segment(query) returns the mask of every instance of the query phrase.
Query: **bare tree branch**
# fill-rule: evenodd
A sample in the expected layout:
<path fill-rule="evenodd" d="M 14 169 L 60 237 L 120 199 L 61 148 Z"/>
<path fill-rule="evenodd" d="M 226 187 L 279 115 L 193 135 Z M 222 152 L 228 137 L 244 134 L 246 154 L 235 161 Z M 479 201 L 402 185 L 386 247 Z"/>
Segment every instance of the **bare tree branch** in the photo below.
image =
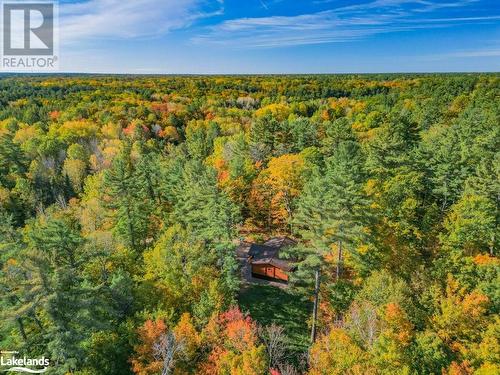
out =
<path fill-rule="evenodd" d="M 266 347 L 270 363 L 270 368 L 279 368 L 286 358 L 286 339 L 285 332 L 284 328 L 280 326 L 273 323 L 271 325 L 259 328 L 260 335 Z"/>
<path fill-rule="evenodd" d="M 169 331 L 165 334 L 163 334 L 153 346 L 153 350 L 155 359 L 163 363 L 162 371 L 161 375 L 170 375 L 174 367 L 175 363 L 178 358 L 179 354 L 183 354 L 185 351 L 185 344 L 183 340 L 178 340 L 173 333 Z"/>

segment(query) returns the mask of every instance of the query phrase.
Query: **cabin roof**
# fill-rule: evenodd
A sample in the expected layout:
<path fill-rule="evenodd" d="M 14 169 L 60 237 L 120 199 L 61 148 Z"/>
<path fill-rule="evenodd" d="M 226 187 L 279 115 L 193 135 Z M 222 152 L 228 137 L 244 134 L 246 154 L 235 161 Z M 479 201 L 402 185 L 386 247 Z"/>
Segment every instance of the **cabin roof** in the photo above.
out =
<path fill-rule="evenodd" d="M 249 249 L 248 254 L 250 257 L 257 259 L 266 258 L 277 258 L 279 254 L 279 248 L 272 247 L 264 245 L 254 244 L 252 244 Z"/>
<path fill-rule="evenodd" d="M 290 238 L 285 236 L 280 236 L 282 237 L 274 237 L 270 239 L 263 243 L 266 246 L 280 249 L 284 247 L 296 245 L 296 241 Z"/>
<path fill-rule="evenodd" d="M 279 251 L 283 248 L 297 244 L 296 241 L 287 237 L 273 237 L 268 240 L 262 244 L 251 244 L 248 255 L 254 258 L 279 258 Z"/>

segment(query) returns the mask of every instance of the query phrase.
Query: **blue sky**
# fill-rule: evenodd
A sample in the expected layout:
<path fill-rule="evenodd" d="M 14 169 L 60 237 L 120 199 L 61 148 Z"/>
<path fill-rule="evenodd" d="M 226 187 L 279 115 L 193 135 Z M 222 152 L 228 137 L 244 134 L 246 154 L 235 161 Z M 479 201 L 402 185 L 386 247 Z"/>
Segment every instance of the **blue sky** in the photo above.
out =
<path fill-rule="evenodd" d="M 324 73 L 482 71 L 500 71 L 500 0 L 494 0 L 266 0 L 72 0 L 60 2 L 60 63 L 62 71 L 114 73 L 210 73 Z"/>

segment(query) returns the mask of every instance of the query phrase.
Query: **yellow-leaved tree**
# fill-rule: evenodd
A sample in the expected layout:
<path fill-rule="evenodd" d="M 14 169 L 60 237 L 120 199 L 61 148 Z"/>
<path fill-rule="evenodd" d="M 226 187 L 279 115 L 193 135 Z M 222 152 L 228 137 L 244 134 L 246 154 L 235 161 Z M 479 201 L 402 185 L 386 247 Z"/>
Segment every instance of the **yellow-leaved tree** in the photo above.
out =
<path fill-rule="evenodd" d="M 285 229 L 292 217 L 293 208 L 292 206 L 293 200 L 299 196 L 304 184 L 305 173 L 307 170 L 307 164 L 304 158 L 301 154 L 286 154 L 270 160 L 266 169 L 262 170 L 258 177 L 254 180 L 250 197 L 250 201 L 249 205 L 254 217 L 263 222 L 267 227 L 272 228 Z"/>

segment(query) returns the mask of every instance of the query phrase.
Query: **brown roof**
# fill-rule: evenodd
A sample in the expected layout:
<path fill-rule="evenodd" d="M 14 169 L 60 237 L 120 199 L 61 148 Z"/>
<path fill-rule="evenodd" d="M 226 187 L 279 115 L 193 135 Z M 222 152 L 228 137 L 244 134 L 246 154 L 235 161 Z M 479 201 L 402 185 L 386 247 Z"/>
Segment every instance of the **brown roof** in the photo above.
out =
<path fill-rule="evenodd" d="M 279 248 L 256 244 L 252 244 L 249 249 L 248 254 L 250 257 L 262 259 L 260 258 L 277 258 L 279 254 Z"/>
<path fill-rule="evenodd" d="M 273 237 L 265 242 L 264 245 L 267 246 L 277 248 L 279 249 L 284 247 L 296 245 L 296 241 L 288 237 Z"/>

